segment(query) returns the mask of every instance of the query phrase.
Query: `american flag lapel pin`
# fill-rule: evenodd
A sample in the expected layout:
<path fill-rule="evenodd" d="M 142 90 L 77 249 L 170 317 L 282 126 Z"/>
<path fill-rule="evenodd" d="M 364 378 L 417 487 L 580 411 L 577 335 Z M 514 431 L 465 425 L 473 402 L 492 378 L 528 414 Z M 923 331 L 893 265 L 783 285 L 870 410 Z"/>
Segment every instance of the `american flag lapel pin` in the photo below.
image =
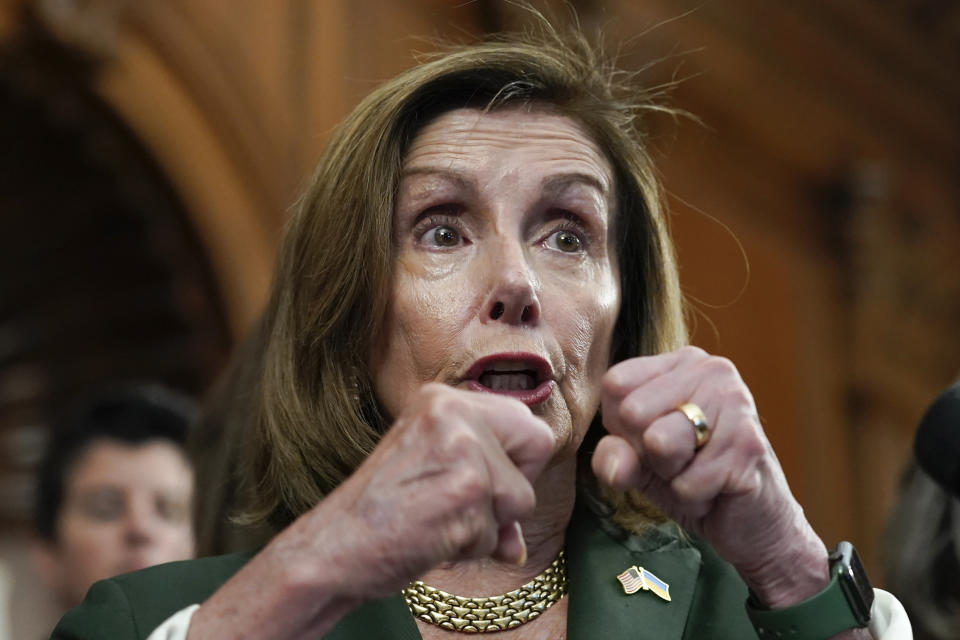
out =
<path fill-rule="evenodd" d="M 624 588 L 625 593 L 629 595 L 641 590 L 650 591 L 666 601 L 671 601 L 668 584 L 643 567 L 632 566 L 616 577 Z"/>

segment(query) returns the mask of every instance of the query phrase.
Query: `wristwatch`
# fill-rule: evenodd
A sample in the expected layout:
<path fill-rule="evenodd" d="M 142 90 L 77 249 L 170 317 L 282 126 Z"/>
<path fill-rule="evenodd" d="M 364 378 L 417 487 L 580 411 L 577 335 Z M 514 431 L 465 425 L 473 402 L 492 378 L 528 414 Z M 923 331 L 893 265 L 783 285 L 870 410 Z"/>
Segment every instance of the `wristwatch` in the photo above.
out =
<path fill-rule="evenodd" d="M 840 542 L 829 556 L 830 582 L 824 590 L 808 599 L 790 607 L 779 609 L 768 609 L 759 604 L 752 595 L 747 601 L 746 608 L 749 617 L 761 639 L 788 638 L 795 640 L 825 640 L 845 630 L 857 627 L 865 627 L 869 623 L 874 594 L 859 557 L 851 543 Z"/>

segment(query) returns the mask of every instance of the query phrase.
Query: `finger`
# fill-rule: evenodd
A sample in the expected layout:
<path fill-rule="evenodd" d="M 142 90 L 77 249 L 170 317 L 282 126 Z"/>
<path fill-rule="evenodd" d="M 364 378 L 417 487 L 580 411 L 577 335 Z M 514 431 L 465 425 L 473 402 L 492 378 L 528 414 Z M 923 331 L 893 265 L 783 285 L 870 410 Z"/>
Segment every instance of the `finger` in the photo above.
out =
<path fill-rule="evenodd" d="M 758 425 L 753 429 L 742 428 L 731 436 L 715 443 L 711 440 L 712 447 L 703 449 L 696 457 L 694 462 L 672 479 L 671 486 L 675 494 L 682 499 L 697 502 L 712 501 L 722 493 L 730 495 L 746 494 L 757 489 L 760 481 L 759 464 L 768 454 L 771 460 L 777 460 Z M 778 472 L 778 466 L 773 472 Z"/>
<path fill-rule="evenodd" d="M 512 461 L 493 433 L 481 425 L 472 425 L 462 422 L 458 426 L 462 443 L 459 464 L 471 464 L 482 474 L 496 525 L 500 526 L 509 524 L 526 516 L 533 510 L 536 504 L 536 496 L 531 482 Z"/>
<path fill-rule="evenodd" d="M 500 525 L 507 525 L 528 515 L 536 505 L 536 498 L 532 483 L 538 476 L 553 450 L 554 436 L 547 425 L 531 414 L 526 406 L 510 399 L 496 398 L 485 398 L 477 394 L 472 394 L 471 403 L 481 402 L 481 406 L 461 414 L 459 419 L 472 435 L 473 449 L 482 456 L 490 486 L 490 492 L 495 520 Z"/>
<path fill-rule="evenodd" d="M 670 483 L 653 474 L 637 456 L 631 444 L 619 436 L 609 435 L 601 439 L 592 458 L 591 465 L 595 475 L 604 483 L 618 490 L 638 490 L 668 515 L 685 526 L 690 522 L 702 517 L 712 508 L 712 499 L 700 500 L 678 496 Z"/>
<path fill-rule="evenodd" d="M 684 414 L 675 411 L 653 421 L 642 433 L 643 462 L 650 467 L 657 476 L 665 480 L 672 479 L 692 463 L 696 453 L 696 439 L 693 427 Z"/>
<path fill-rule="evenodd" d="M 556 438 L 550 427 L 541 419 L 533 415 L 528 407 L 515 399 L 495 396 L 491 394 L 474 394 L 481 402 L 482 410 L 475 414 L 477 418 L 492 434 L 510 461 L 531 484 L 536 481 L 554 452 L 556 445 Z"/>
<path fill-rule="evenodd" d="M 489 406 L 483 407 L 460 407 L 457 412 L 448 412 L 442 432 L 434 437 L 447 441 L 444 446 L 446 462 L 461 468 L 465 465 L 473 465 L 484 477 L 485 499 L 490 501 L 495 524 L 500 526 L 508 524 L 527 516 L 536 506 L 536 496 L 531 482 L 509 456 L 494 430 L 487 426 L 506 414 L 501 405 L 499 413 Z M 504 423 L 510 418 L 507 412 Z M 516 409 L 508 405 L 506 410 Z M 477 402 L 471 398 L 469 404 Z"/>
<path fill-rule="evenodd" d="M 642 467 L 638 456 L 632 445 L 623 438 L 613 435 L 607 435 L 600 439 L 591 460 L 591 467 L 596 477 L 606 484 L 614 488 L 622 490 L 632 489 L 643 490 L 649 480 L 649 474 Z"/>
<path fill-rule="evenodd" d="M 707 353 L 696 347 L 685 347 L 676 351 L 655 356 L 635 358 L 620 363 L 605 374 L 601 400 L 603 424 L 610 433 L 623 434 L 629 430 L 645 426 L 661 414 L 654 414 L 650 409 L 659 408 L 662 415 L 664 406 L 672 408 L 690 399 L 692 393 L 688 390 L 691 381 L 688 372 L 693 365 L 710 357 Z M 648 396 L 662 401 L 654 407 L 647 407 Z M 639 446 L 639 440 L 635 440 L 634 445 Z M 678 384 L 677 379 L 682 380 L 682 386 Z M 624 410 L 624 403 L 628 403 L 628 408 Z"/>
<path fill-rule="evenodd" d="M 456 525 L 450 529 L 453 542 L 451 548 L 455 550 L 454 556 L 441 559 L 448 560 L 479 558 L 487 557 L 494 553 L 499 542 L 499 534 L 500 528 L 493 518 L 493 513 L 488 504 L 485 508 L 479 506 L 462 513 L 458 516 Z"/>
<path fill-rule="evenodd" d="M 657 419 L 678 411 L 678 407 L 685 402 L 694 401 L 695 394 L 700 386 L 712 382 L 704 378 L 705 374 L 696 367 L 684 367 L 667 373 L 633 390 L 622 399 L 617 409 L 619 427 L 617 433 L 628 436 L 633 432 L 639 437 L 645 429 Z M 703 402 L 702 396 L 707 395 L 705 391 L 695 396 Z"/>
<path fill-rule="evenodd" d="M 492 504 L 495 520 L 500 525 L 506 525 L 529 515 L 536 505 L 536 495 L 531 483 L 519 470 L 495 441 L 486 447 L 484 454 L 491 485 Z"/>
<path fill-rule="evenodd" d="M 484 434 L 492 434 L 499 448 L 503 450 L 510 461 L 529 482 L 535 481 L 549 460 L 555 448 L 555 437 L 549 426 L 542 420 L 533 415 L 527 406 L 513 398 L 454 389 L 440 384 L 432 383 L 421 387 L 422 420 L 433 427 L 427 431 L 432 435 L 447 431 L 451 424 L 466 425 L 480 437 Z"/>
<path fill-rule="evenodd" d="M 610 368 L 603 378 L 603 391 L 614 397 L 622 397 L 637 387 L 645 384 L 655 378 L 684 365 L 709 357 L 707 353 L 698 347 L 687 346 L 670 352 L 655 355 L 632 358 L 619 363 Z"/>
<path fill-rule="evenodd" d="M 726 358 L 711 356 L 675 369 L 656 378 L 630 392 L 621 402 L 619 408 L 620 428 L 625 431 L 632 427 L 644 427 L 660 417 L 674 411 L 683 403 L 694 402 L 704 411 L 709 425 L 719 425 L 717 412 L 722 408 L 734 405 L 753 410 L 753 400 L 734 365 Z"/>
<path fill-rule="evenodd" d="M 498 560 L 520 566 L 526 565 L 527 556 L 527 550 L 520 523 L 515 521 L 507 525 L 501 527 L 498 531 L 498 539 L 496 548 L 491 556 Z"/>
<path fill-rule="evenodd" d="M 689 522 L 702 517 L 712 508 L 712 501 L 684 500 L 676 495 L 672 488 L 671 484 L 661 479 L 645 468 L 644 462 L 638 459 L 630 443 L 618 436 L 608 435 L 600 440 L 591 462 L 592 468 L 599 480 L 616 489 L 623 490 L 636 490 L 641 492 L 665 513 L 685 526 Z"/>

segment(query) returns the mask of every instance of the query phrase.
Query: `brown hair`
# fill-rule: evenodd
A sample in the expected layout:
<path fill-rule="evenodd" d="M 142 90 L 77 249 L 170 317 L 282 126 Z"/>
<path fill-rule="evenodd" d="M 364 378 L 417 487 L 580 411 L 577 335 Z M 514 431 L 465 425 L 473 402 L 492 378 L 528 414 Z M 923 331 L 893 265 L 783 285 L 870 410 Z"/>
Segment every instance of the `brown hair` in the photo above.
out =
<path fill-rule="evenodd" d="M 402 161 L 413 136 L 432 118 L 458 107 L 493 108 L 543 105 L 580 123 L 609 158 L 617 186 L 617 235 L 622 305 L 614 333 L 611 361 L 672 349 L 686 341 L 676 269 L 653 168 L 643 143 L 638 116 L 655 105 L 630 85 L 629 78 L 604 61 L 579 32 L 562 33 L 544 24 L 537 32 L 502 36 L 478 44 L 447 50 L 394 78 L 365 98 L 336 131 L 290 221 L 282 247 L 266 319 L 266 342 L 256 424 L 250 444 L 247 476 L 257 499 L 247 512 L 247 520 L 266 519 L 281 528 L 306 511 L 344 480 L 375 447 L 386 425 L 373 394 L 366 359 L 385 312 L 393 273 L 392 218 Z M 636 511 L 641 504 L 634 500 L 620 505 Z"/>

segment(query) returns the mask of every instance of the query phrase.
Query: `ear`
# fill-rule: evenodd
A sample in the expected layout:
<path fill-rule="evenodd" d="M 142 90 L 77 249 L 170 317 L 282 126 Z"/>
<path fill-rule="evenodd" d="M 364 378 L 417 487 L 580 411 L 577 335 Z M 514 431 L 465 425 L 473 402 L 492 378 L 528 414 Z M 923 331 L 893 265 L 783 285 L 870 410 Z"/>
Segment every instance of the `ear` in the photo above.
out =
<path fill-rule="evenodd" d="M 65 569 L 60 558 L 59 549 L 54 541 L 36 538 L 30 542 L 30 559 L 39 577 L 46 586 L 52 591 L 59 594 L 63 586 L 63 578 Z"/>

